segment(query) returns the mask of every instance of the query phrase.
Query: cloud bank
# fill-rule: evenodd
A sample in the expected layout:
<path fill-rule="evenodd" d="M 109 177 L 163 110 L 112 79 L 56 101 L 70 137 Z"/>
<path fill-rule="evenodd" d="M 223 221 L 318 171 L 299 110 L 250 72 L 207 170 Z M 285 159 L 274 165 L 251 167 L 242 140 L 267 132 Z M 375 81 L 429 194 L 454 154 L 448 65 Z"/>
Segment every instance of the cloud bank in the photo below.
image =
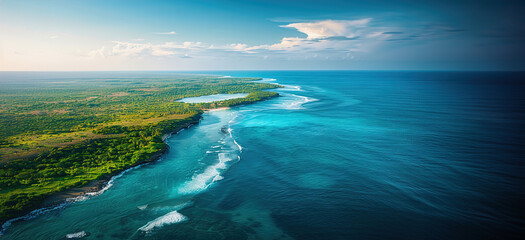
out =
<path fill-rule="evenodd" d="M 418 31 L 403 29 L 396 27 L 382 26 L 378 23 L 373 24 L 375 19 L 369 18 L 351 20 L 335 20 L 331 19 L 303 22 L 294 22 L 278 26 L 283 28 L 292 29 L 298 34 L 304 36 L 285 36 L 278 42 L 259 45 L 249 45 L 245 43 L 234 43 L 223 45 L 216 45 L 208 43 L 186 41 L 181 43 L 172 42 L 154 43 L 148 43 L 129 41 L 112 41 L 112 46 L 104 47 L 91 51 L 88 55 L 92 57 L 105 57 L 118 56 L 134 58 L 151 57 L 171 57 L 186 58 L 215 57 L 220 58 L 238 54 L 264 59 L 280 57 L 285 57 L 289 59 L 298 58 L 316 58 L 323 57 L 327 58 L 354 59 L 354 54 L 372 51 L 389 42 L 426 38 L 439 35 L 443 32 L 450 33 L 450 28 L 442 27 L 426 27 Z M 172 35 L 176 32 L 156 33 Z"/>

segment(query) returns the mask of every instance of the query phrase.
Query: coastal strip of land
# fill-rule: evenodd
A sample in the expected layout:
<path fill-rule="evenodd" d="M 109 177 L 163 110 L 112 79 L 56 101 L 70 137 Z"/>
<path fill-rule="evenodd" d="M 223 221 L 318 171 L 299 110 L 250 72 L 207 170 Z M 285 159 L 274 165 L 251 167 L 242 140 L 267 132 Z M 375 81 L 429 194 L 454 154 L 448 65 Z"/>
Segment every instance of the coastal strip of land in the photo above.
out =
<path fill-rule="evenodd" d="M 227 108 L 261 101 L 278 96 L 277 93 L 265 90 L 280 87 L 275 85 L 254 82 L 258 78 L 222 78 L 210 76 L 189 76 L 166 79 L 121 79 L 71 80 L 66 85 L 63 80 L 58 83 L 42 81 L 40 87 L 22 83 L 13 83 L 0 91 L 0 125 L 10 127 L 0 129 L 0 222 L 19 217 L 39 208 L 57 205 L 67 199 L 98 191 L 103 188 L 110 178 L 129 168 L 157 160 L 169 148 L 164 141 L 165 136 L 198 123 L 204 111 Z M 248 93 L 246 97 L 206 103 L 183 103 L 176 101 L 183 98 L 228 93 Z"/>

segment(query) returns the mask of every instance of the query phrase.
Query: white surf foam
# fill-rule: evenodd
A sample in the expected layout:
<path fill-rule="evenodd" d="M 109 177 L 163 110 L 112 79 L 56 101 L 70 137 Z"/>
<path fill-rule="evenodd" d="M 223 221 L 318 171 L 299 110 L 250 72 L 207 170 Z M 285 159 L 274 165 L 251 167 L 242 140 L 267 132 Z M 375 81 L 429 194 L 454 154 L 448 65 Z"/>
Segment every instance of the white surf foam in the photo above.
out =
<path fill-rule="evenodd" d="M 221 180 L 225 178 L 220 175 L 216 175 L 218 176 L 215 176 L 212 182 L 216 182 Z"/>
<path fill-rule="evenodd" d="M 239 144 L 238 143 L 235 139 L 232 134 L 233 130 L 232 128 L 228 128 L 229 135 L 233 141 L 234 144 L 236 145 L 240 152 L 242 152 L 243 149 L 241 145 Z M 232 125 L 239 115 L 236 115 L 228 122 L 230 126 Z"/>
<path fill-rule="evenodd" d="M 56 210 L 60 209 L 68 205 L 70 203 L 66 202 L 65 202 L 55 207 L 37 209 L 32 211 L 28 214 L 24 216 L 16 218 L 11 219 L 7 221 L 2 225 L 2 229 L 0 232 L 0 236 L 4 234 L 5 230 L 14 222 L 20 220 L 28 220 L 36 217 L 42 214 Z"/>
<path fill-rule="evenodd" d="M 172 211 L 167 214 L 157 218 L 152 221 L 149 222 L 145 225 L 139 228 L 140 231 L 149 232 L 156 228 L 162 227 L 166 225 L 182 222 L 187 220 L 188 218 L 185 216 L 176 211 Z"/>
<path fill-rule="evenodd" d="M 66 238 L 69 239 L 81 238 L 86 236 L 88 234 L 84 231 L 80 231 L 82 232 L 71 233 L 66 235 Z"/>
<path fill-rule="evenodd" d="M 228 131 L 231 138 L 234 144 L 236 145 L 240 152 L 242 152 L 243 149 L 241 145 L 239 144 L 238 143 L 235 139 L 232 134 L 233 129 L 229 128 Z"/>
<path fill-rule="evenodd" d="M 318 99 L 292 94 L 290 95 L 296 98 L 296 100 L 292 101 L 287 101 L 282 104 L 280 104 L 284 109 L 295 110 L 300 109 L 304 109 L 303 105 L 309 102 L 319 101 L 318 100 Z"/>
<path fill-rule="evenodd" d="M 285 87 L 280 89 L 280 90 L 287 91 L 303 91 L 301 87 L 300 86 L 292 85 L 281 85 Z"/>
<path fill-rule="evenodd" d="M 243 149 L 241 145 L 237 143 L 237 142 L 234 138 L 233 141 L 238 148 L 240 152 L 241 150 L 241 153 Z"/>
<path fill-rule="evenodd" d="M 232 134 L 233 130 L 234 129 L 228 128 L 228 134 L 218 142 L 222 144 L 221 146 L 214 146 L 216 147 L 220 147 L 223 149 L 216 152 L 218 157 L 218 161 L 214 164 L 207 167 L 203 172 L 194 174 L 191 180 L 187 181 L 180 186 L 177 190 L 179 194 L 191 194 L 200 192 L 206 189 L 214 182 L 222 180 L 224 178 L 220 175 L 228 168 L 228 162 L 231 162 L 233 160 L 240 160 L 239 152 L 242 152 L 242 147 L 235 139 Z M 234 120 L 236 116 L 229 122 L 230 126 Z M 208 153 L 212 151 L 207 151 Z"/>
<path fill-rule="evenodd" d="M 222 152 L 218 153 L 218 157 L 219 161 L 215 164 L 207 167 L 204 172 L 194 175 L 191 180 L 184 183 L 178 189 L 179 194 L 188 194 L 200 192 L 206 189 L 214 180 L 219 179 L 221 172 L 227 168 L 227 163 L 235 159 L 231 157 L 232 153 L 226 153 Z"/>
<path fill-rule="evenodd" d="M 256 82 L 265 83 L 277 85 L 280 85 L 274 81 L 278 80 L 277 79 L 269 78 L 264 78 L 261 80 L 256 81 Z"/>
<path fill-rule="evenodd" d="M 71 200 L 82 201 L 90 197 L 97 196 L 103 193 L 109 189 L 114 185 L 115 180 L 116 180 L 121 177 L 126 173 L 133 170 L 137 169 L 145 165 L 150 164 L 148 163 L 144 163 L 131 168 L 127 169 L 123 171 L 117 175 L 113 176 L 106 184 L 102 189 L 96 192 L 94 192 L 86 193 L 85 196 L 74 198 Z"/>

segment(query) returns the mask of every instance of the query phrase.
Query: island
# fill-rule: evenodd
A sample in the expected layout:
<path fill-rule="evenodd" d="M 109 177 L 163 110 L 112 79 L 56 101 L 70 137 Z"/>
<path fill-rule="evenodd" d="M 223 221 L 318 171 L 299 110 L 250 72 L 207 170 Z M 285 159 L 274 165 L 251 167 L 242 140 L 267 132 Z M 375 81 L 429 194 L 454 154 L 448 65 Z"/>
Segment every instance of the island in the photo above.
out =
<path fill-rule="evenodd" d="M 168 148 L 164 141 L 165 136 L 198 123 L 204 111 L 247 104 L 276 97 L 278 93 L 266 90 L 282 87 L 278 85 L 258 82 L 259 78 L 227 78 L 216 76 L 182 74 L 178 77 L 162 78 L 101 78 L 45 79 L 10 82 L 3 79 L 0 97 L 0 222 L 25 215 L 33 210 L 79 194 L 96 190 L 112 176 L 132 167 L 158 159 Z M 238 94 L 245 93 L 245 97 L 202 103 L 186 103 L 179 99 L 219 94 Z"/>

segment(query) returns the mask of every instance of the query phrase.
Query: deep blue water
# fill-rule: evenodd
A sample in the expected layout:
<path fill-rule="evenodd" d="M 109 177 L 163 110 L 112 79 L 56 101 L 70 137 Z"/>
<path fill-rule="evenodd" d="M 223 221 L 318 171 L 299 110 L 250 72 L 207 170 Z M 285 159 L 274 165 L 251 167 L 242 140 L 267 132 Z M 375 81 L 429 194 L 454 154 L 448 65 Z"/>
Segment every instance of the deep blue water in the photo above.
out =
<path fill-rule="evenodd" d="M 84 239 L 497 239 L 517 239 L 524 232 L 525 194 L 525 74 L 504 72 L 386 72 L 316 71 L 212 72 L 216 74 L 243 77 L 265 77 L 265 81 L 283 84 L 286 88 L 279 90 L 282 97 L 251 105 L 228 110 L 207 113 L 200 124 L 169 138 L 170 152 L 164 156 L 162 161 L 129 171 L 113 181 L 113 186 L 100 195 L 39 216 L 29 220 L 16 222 L 6 230 L 5 239 L 59 239 L 73 233 L 85 234 Z M 165 76 L 171 73 L 140 73 L 150 76 Z M 224 125 L 231 129 L 230 135 L 220 131 Z"/>

